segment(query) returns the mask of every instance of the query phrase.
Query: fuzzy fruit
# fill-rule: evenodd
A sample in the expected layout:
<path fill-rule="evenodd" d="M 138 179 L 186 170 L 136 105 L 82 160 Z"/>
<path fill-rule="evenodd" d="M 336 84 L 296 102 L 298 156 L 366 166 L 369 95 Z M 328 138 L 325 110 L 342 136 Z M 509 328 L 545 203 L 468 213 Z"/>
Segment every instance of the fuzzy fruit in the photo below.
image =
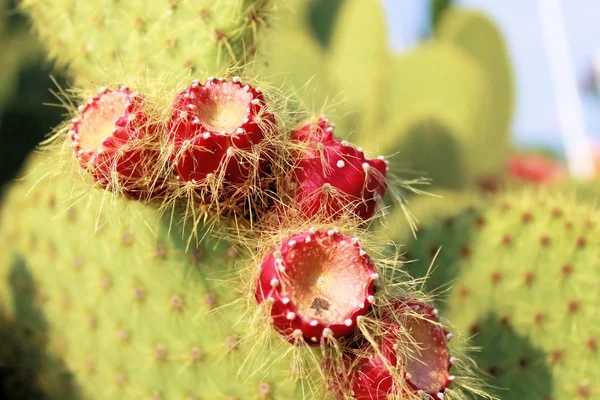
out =
<path fill-rule="evenodd" d="M 357 400 L 384 400 L 392 393 L 404 393 L 408 391 L 418 394 L 425 393 L 436 399 L 444 399 L 443 393 L 454 378 L 448 372 L 451 366 L 451 360 L 448 349 L 448 333 L 436 323 L 436 312 L 434 308 L 417 302 L 399 302 L 394 313 L 398 315 L 395 322 L 388 318 L 385 336 L 380 347 L 381 356 L 374 352 L 370 344 L 366 343 L 365 350 L 372 355 L 358 359 L 352 372 L 352 389 Z M 405 383 L 399 384 L 395 383 L 390 370 L 395 368 L 402 377 Z"/>
<path fill-rule="evenodd" d="M 334 229 L 319 231 L 311 229 L 291 237 L 283 242 L 263 259 L 256 288 L 256 298 L 259 303 L 271 302 L 271 314 L 275 328 L 292 342 L 303 338 L 308 343 L 313 345 L 329 337 L 339 338 L 350 334 L 355 330 L 357 317 L 365 314 L 374 300 L 373 293 L 375 281 L 378 277 L 371 259 L 358 243 L 358 239 L 345 236 Z"/>
<path fill-rule="evenodd" d="M 381 156 L 377 159 L 367 159 L 361 149 L 351 146 L 348 142 L 336 140 L 333 135 L 333 126 L 322 116 L 318 122 L 304 125 L 292 134 L 292 141 L 307 147 L 295 152 L 297 163 L 288 183 L 288 191 L 298 204 L 298 210 L 308 218 L 318 215 L 329 217 L 339 217 L 343 214 L 350 213 L 364 219 L 372 217 L 376 210 L 377 202 L 382 199 L 386 191 L 387 162 Z"/>
<path fill-rule="evenodd" d="M 267 111 L 265 101 L 260 89 L 242 84 L 239 77 L 234 77 L 230 82 L 222 79 L 209 78 L 204 85 L 195 81 L 176 97 L 168 129 L 171 141 L 174 145 L 174 151 L 171 158 L 178 179 L 184 183 L 191 183 L 198 187 L 198 192 L 204 192 L 201 197 L 205 202 L 207 187 L 214 188 L 213 183 L 219 182 L 219 198 L 223 199 L 229 196 L 250 179 L 257 178 L 268 168 L 267 155 L 264 151 L 257 150 L 255 146 L 263 142 L 268 132 L 274 129 L 275 117 Z"/>
<path fill-rule="evenodd" d="M 160 180 L 156 179 L 159 151 L 150 125 L 142 109 L 143 97 L 132 93 L 126 86 L 112 90 L 102 87 L 97 94 L 84 105 L 79 107 L 80 115 L 72 120 L 72 130 L 68 133 L 77 158 L 83 167 L 89 171 L 97 182 L 108 189 L 122 192 L 133 197 L 152 197 L 160 192 Z"/>

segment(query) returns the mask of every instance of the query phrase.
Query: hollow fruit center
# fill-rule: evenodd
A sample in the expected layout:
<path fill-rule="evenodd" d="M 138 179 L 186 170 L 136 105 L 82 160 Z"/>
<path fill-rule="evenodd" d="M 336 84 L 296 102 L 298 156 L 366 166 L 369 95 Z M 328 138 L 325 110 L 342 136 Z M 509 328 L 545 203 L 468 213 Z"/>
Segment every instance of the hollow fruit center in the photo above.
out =
<path fill-rule="evenodd" d="M 248 114 L 248 108 L 252 99 L 252 94 L 245 91 L 237 85 L 232 83 L 227 82 L 202 88 L 199 95 L 200 99 L 197 104 L 196 115 L 204 127 L 210 131 L 214 131 L 232 133 L 243 124 Z"/>
<path fill-rule="evenodd" d="M 328 324 L 343 323 L 356 309 L 358 305 L 364 303 L 370 272 L 357 256 L 356 249 L 330 239 L 323 241 L 313 241 L 300 251 L 293 255 L 294 268 L 288 275 L 286 291 L 295 305 L 298 312 L 306 318 L 314 318 Z"/>
<path fill-rule="evenodd" d="M 448 377 L 449 357 L 445 333 L 442 328 L 427 320 L 409 316 L 405 322 L 405 327 L 409 332 L 414 341 L 411 345 L 410 353 L 407 358 L 406 363 L 406 372 L 410 374 L 410 382 L 419 389 L 431 393 L 435 393 L 441 391 L 445 386 Z"/>
<path fill-rule="evenodd" d="M 128 94 L 118 91 L 112 91 L 104 94 L 85 110 L 79 128 L 79 141 L 82 148 L 91 150 L 95 150 L 101 148 L 103 141 L 112 135 L 116 120 L 124 116 L 129 100 Z"/>

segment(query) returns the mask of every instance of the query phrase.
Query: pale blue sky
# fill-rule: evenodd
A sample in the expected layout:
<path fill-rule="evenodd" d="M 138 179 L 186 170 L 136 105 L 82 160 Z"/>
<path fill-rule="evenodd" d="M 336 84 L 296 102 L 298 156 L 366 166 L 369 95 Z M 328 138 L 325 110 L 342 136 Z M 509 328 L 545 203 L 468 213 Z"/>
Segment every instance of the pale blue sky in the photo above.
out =
<path fill-rule="evenodd" d="M 548 61 L 543 44 L 542 28 L 537 10 L 537 0 L 459 0 L 458 3 L 483 10 L 495 20 L 504 32 L 513 61 L 517 84 L 517 105 L 514 125 L 515 139 L 520 143 L 538 143 L 555 144 L 560 143 L 556 101 L 548 66 Z M 587 130 L 591 135 L 600 138 L 600 101 L 584 89 L 589 83 L 595 54 L 600 54 L 600 0 L 561 0 L 562 11 L 564 18 L 571 59 L 579 82 L 580 94 L 584 105 Z M 429 30 L 427 0 L 383 0 L 386 6 L 389 18 L 390 40 L 393 47 L 399 51 L 403 51 L 416 43 L 421 36 Z"/>

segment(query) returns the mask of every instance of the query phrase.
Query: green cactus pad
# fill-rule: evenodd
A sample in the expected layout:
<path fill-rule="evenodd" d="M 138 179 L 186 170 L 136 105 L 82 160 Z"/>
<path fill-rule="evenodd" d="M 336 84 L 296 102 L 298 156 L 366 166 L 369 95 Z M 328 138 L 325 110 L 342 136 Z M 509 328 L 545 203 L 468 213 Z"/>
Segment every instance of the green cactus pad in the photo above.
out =
<path fill-rule="evenodd" d="M 347 0 L 341 7 L 338 12 L 328 54 L 330 80 L 336 93 L 340 93 L 345 100 L 343 110 L 346 114 L 335 121 L 340 124 L 343 131 L 349 132 L 353 130 L 368 131 L 372 127 L 381 124 L 384 115 L 385 95 L 385 84 L 388 73 L 389 57 L 387 24 L 382 4 L 376 0 Z"/>
<path fill-rule="evenodd" d="M 206 239 L 201 246 L 186 249 L 187 238 L 178 227 L 178 218 L 168 212 L 162 219 L 153 207 L 133 201 L 118 200 L 102 191 L 83 188 L 67 176 L 52 176 L 58 155 L 50 153 L 48 157 L 37 158 L 26 176 L 7 193 L 2 210 L 0 235 L 5 243 L 11 243 L 10 251 L 3 251 L 0 260 L 0 304 L 5 304 L 9 318 L 35 332 L 41 331 L 39 325 L 43 320 L 48 357 L 65 361 L 67 376 L 73 375 L 84 398 L 105 399 L 285 399 L 319 397 L 311 383 L 299 380 L 288 354 L 292 347 L 282 339 L 267 342 L 264 335 L 251 335 L 250 323 L 256 319 L 247 304 L 248 297 L 241 289 L 236 266 L 244 260 L 226 242 Z M 24 278 L 36 287 L 37 295 L 29 301 L 13 301 L 14 290 Z M 56 399 L 77 398 L 71 393 L 56 392 L 53 387 L 63 387 L 55 375 L 46 375 L 41 385 Z M 15 275 L 14 260 L 21 260 L 20 273 Z"/>
<path fill-rule="evenodd" d="M 420 260 L 412 264 L 412 272 L 418 276 L 424 275 L 431 265 L 433 251 L 441 245 L 441 253 L 434 263 L 432 280 L 449 291 L 445 312 L 465 336 L 473 336 L 472 345 L 484 348 L 473 354 L 477 364 L 495 378 L 491 383 L 498 388 L 497 395 L 503 399 L 576 399 L 595 398 L 599 395 L 600 359 L 598 344 L 600 337 L 600 275 L 599 216 L 596 208 L 567 197 L 541 192 L 536 194 L 506 195 L 491 202 L 446 199 L 449 209 L 452 202 L 454 209 L 446 214 L 433 210 L 435 221 L 427 223 L 416 241 L 407 245 L 408 258 Z"/>
<path fill-rule="evenodd" d="M 395 59 L 393 65 L 393 76 L 386 100 L 386 112 L 394 117 L 389 123 L 367 132 L 362 132 L 357 138 L 358 143 L 370 151 L 382 151 L 387 154 L 399 154 L 397 158 L 401 164 L 401 155 L 404 150 L 401 145 L 404 135 L 411 131 L 410 127 L 416 119 L 434 119 L 453 132 L 453 137 L 462 154 L 466 176 L 472 179 L 486 172 L 485 165 L 492 169 L 498 169 L 499 160 L 495 162 L 492 168 L 490 160 L 499 158 L 492 154 L 495 150 L 489 148 L 482 131 L 489 120 L 489 90 L 487 82 L 479 66 L 464 52 L 449 44 L 431 42 L 418 47 Z M 435 158 L 427 153 L 422 155 L 424 159 L 429 158 L 432 164 L 436 162 Z M 428 171 L 444 167 L 431 165 Z"/>
<path fill-rule="evenodd" d="M 24 0 L 21 5 L 32 17 L 36 29 L 52 56 L 60 64 L 67 65 L 81 87 L 98 86 L 108 83 L 128 82 L 134 77 L 150 84 L 157 80 L 164 80 L 166 76 L 178 77 L 185 76 L 191 72 L 205 76 L 222 74 L 227 68 L 235 64 L 243 65 L 248 57 L 255 52 L 255 39 L 260 28 L 265 25 L 268 1 L 232 0 L 203 0 L 191 2 L 176 0 L 155 0 L 151 5 L 145 0 L 114 1 L 110 0 Z"/>
<path fill-rule="evenodd" d="M 515 99 L 515 90 L 514 75 L 507 47 L 502 33 L 497 24 L 482 12 L 455 7 L 451 7 L 443 16 L 439 24 L 436 36 L 441 40 L 450 42 L 464 50 L 480 65 L 488 80 L 491 91 L 492 105 L 493 109 L 490 115 L 490 122 L 485 131 L 480 133 L 487 138 L 489 148 L 496 148 L 496 153 L 506 155 L 509 149 L 509 140 L 511 133 Z"/>
<path fill-rule="evenodd" d="M 460 136 L 442 122 L 436 119 L 433 115 L 415 119 L 415 121 L 408 126 L 406 132 L 398 132 L 398 137 L 401 138 L 396 159 L 391 168 L 405 176 L 409 171 L 416 177 L 427 177 L 435 187 L 459 189 L 465 188 L 468 184 L 468 178 L 465 170 L 463 149 L 458 145 L 456 137 Z"/>

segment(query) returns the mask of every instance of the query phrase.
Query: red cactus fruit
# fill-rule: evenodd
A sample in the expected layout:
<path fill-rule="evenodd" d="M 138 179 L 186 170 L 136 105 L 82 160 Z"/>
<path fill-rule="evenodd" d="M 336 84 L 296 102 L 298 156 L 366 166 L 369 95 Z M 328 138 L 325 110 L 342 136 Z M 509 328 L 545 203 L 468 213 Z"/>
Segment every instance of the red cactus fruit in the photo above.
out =
<path fill-rule="evenodd" d="M 346 237 L 334 229 L 318 231 L 312 228 L 308 231 L 297 234 L 286 240 L 264 258 L 260 267 L 260 275 L 256 287 L 256 298 L 259 303 L 271 302 L 271 314 L 275 328 L 289 339 L 292 343 L 302 339 L 312 345 L 319 343 L 322 339 L 337 338 L 349 335 L 355 330 L 357 317 L 365 314 L 374 300 L 373 293 L 375 281 L 378 277 L 371 259 L 358 243 L 357 238 Z"/>
<path fill-rule="evenodd" d="M 357 360 L 352 371 L 352 389 L 357 400 L 386 400 L 391 392 L 406 395 L 409 391 L 415 394 L 426 394 L 437 399 L 443 399 L 445 390 L 454 378 L 448 373 L 452 363 L 448 348 L 448 340 L 452 336 L 437 324 L 437 311 L 432 307 L 413 301 L 408 303 L 400 302 L 395 305 L 398 316 L 396 323 L 385 317 L 386 333 L 379 348 L 380 354 L 376 354 L 369 343 L 365 345 L 365 350 L 371 355 Z M 402 374 L 403 383 L 395 382 L 390 369 Z"/>
<path fill-rule="evenodd" d="M 509 175 L 520 180 L 540 185 L 555 183 L 565 174 L 565 168 L 563 164 L 552 160 L 542 155 L 515 155 L 508 160 L 506 166 L 506 170 Z"/>
<path fill-rule="evenodd" d="M 306 124 L 292 134 L 292 141 L 308 146 L 305 151 L 296 151 L 297 164 L 288 184 L 288 191 L 297 202 L 299 211 L 309 218 L 318 215 L 329 217 L 338 217 L 347 212 L 358 216 L 363 219 L 368 219 L 374 215 L 378 201 L 382 199 L 386 191 L 387 161 L 382 157 L 375 159 L 367 159 L 361 149 L 351 146 L 348 142 L 336 140 L 333 135 L 334 126 L 322 117 L 316 123 Z"/>
<path fill-rule="evenodd" d="M 230 81 L 210 77 L 203 85 L 195 81 L 176 97 L 169 126 L 169 134 L 175 148 L 171 158 L 178 179 L 184 183 L 191 183 L 205 188 L 218 179 L 221 186 L 221 198 L 229 197 L 241 183 L 245 183 L 248 179 L 264 173 L 268 166 L 266 152 L 257 154 L 254 147 L 262 142 L 275 125 L 274 115 L 268 112 L 261 89 L 242 84 L 239 77 L 235 77 Z"/>
<path fill-rule="evenodd" d="M 152 197 L 160 192 L 160 181 L 155 179 L 159 152 L 155 142 L 155 135 L 142 109 L 143 97 L 132 93 L 126 86 L 112 90 L 102 87 L 96 96 L 90 99 L 86 104 L 79 107 L 80 115 L 72 120 L 72 130 L 68 132 L 77 158 L 83 167 L 91 173 L 95 180 L 108 189 L 121 191 L 133 197 Z"/>

